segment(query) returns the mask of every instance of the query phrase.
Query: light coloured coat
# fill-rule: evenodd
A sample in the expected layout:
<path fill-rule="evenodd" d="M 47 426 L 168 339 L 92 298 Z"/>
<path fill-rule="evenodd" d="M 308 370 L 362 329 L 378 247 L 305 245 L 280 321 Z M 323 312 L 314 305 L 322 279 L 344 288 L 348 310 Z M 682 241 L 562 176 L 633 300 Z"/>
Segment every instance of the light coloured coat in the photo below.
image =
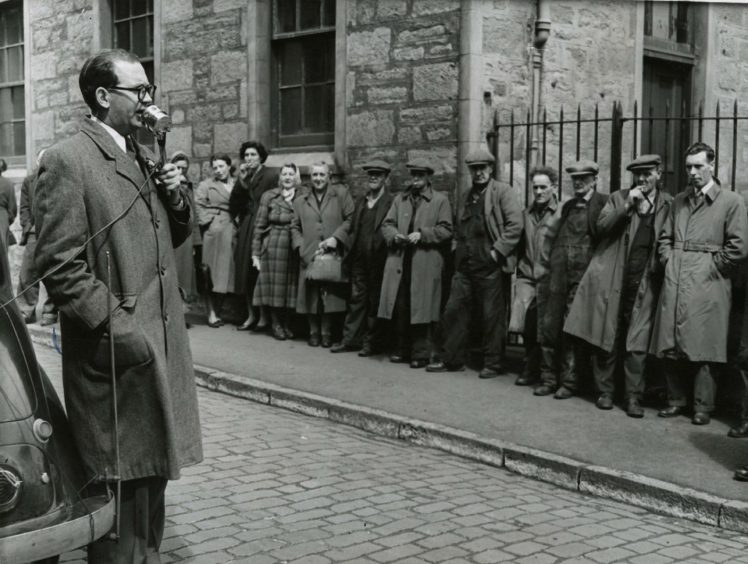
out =
<path fill-rule="evenodd" d="M 445 243 L 449 242 L 452 236 L 452 213 L 450 204 L 446 195 L 435 191 L 429 186 L 423 192 L 421 197 L 425 200 L 419 205 L 415 214 L 413 230 L 421 232 L 421 239 L 413 250 L 410 295 L 410 323 L 417 324 L 435 322 L 440 319 L 441 295 L 442 289 L 442 271 L 444 264 Z M 387 319 L 392 319 L 402 274 L 404 248 L 391 245 L 398 233 L 407 237 L 408 229 L 413 212 L 413 208 L 408 192 L 401 192 L 394 197 L 392 205 L 382 225 L 381 231 L 385 241 L 390 246 L 385 264 L 378 316 Z"/>
<path fill-rule="evenodd" d="M 715 182 L 707 192 L 701 202 L 695 205 L 690 197 L 693 189 L 689 187 L 675 197 L 658 242 L 660 260 L 665 269 L 663 285 L 653 331 L 652 352 L 658 356 L 674 349 L 691 361 L 708 362 L 727 362 L 728 319 L 731 305 L 731 274 L 748 255 L 746 206 L 741 196 L 722 187 Z"/>
<path fill-rule="evenodd" d="M 614 193 L 601 211 L 597 224 L 600 240 L 588 267 L 579 285 L 564 326 L 564 332 L 580 338 L 605 351 L 612 352 L 615 346 L 618 329 L 621 299 L 630 241 L 634 235 L 630 228 L 634 211 L 627 212 L 625 206 L 630 190 L 624 189 Z M 660 191 L 656 198 L 654 213 L 654 242 L 637 291 L 626 335 L 626 351 L 647 352 L 650 344 L 652 327 L 658 301 L 661 283 L 661 272 L 657 251 L 657 237 L 662 230 L 673 200 L 672 196 Z"/>

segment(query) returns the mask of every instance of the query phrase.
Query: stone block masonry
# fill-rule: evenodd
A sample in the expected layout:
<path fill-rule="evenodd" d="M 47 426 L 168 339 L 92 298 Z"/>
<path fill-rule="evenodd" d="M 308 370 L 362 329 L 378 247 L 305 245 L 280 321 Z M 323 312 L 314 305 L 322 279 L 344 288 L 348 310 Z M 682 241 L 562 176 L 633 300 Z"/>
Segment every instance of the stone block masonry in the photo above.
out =
<path fill-rule="evenodd" d="M 355 194 L 362 190 L 364 174 L 360 167 L 369 158 L 384 158 L 393 165 L 392 190 L 405 188 L 409 178 L 405 164 L 409 159 L 424 156 L 431 160 L 436 171 L 432 182 L 436 189 L 454 192 L 457 168 L 457 104 L 459 84 L 460 3 L 456 1 L 425 2 L 421 0 L 360 0 L 350 4 L 347 31 L 347 83 L 348 93 L 346 122 L 349 175 L 348 182 Z"/>

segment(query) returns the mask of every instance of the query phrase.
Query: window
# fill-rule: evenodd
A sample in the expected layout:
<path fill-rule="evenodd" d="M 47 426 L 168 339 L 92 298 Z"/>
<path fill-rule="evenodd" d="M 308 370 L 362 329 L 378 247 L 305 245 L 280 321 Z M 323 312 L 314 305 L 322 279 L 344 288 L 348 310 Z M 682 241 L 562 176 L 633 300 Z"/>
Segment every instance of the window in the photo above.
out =
<path fill-rule="evenodd" d="M 276 94 L 272 96 L 273 136 L 276 146 L 291 147 L 332 144 L 334 135 L 335 77 L 335 0 L 275 0 L 273 18 L 273 38 L 272 45 L 274 60 L 273 87 Z"/>
<path fill-rule="evenodd" d="M 644 27 L 645 43 L 655 47 L 691 53 L 693 44 L 693 20 L 688 2 L 679 1 L 663 2 L 646 1 L 644 9 Z"/>
<path fill-rule="evenodd" d="M 150 83 L 154 83 L 154 27 L 153 0 L 112 0 L 113 32 L 113 46 L 135 53 L 140 59 Z M 144 128 L 138 131 L 137 140 L 144 145 L 153 146 L 154 142 L 153 136 Z"/>
<path fill-rule="evenodd" d="M 25 119 L 23 22 L 21 2 L 9 2 L 0 8 L 0 156 L 21 156 L 25 154 Z"/>

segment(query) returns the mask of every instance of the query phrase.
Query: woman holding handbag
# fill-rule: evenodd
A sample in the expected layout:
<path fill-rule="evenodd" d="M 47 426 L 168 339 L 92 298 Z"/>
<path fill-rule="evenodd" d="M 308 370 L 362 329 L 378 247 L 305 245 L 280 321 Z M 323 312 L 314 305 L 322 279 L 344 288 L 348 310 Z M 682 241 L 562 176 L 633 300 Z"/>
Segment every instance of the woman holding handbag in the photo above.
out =
<path fill-rule="evenodd" d="M 294 249 L 298 249 L 300 259 L 299 290 L 296 308 L 298 312 L 307 315 L 309 326 L 309 346 L 331 347 L 333 314 L 346 311 L 346 299 L 347 289 L 341 267 L 342 252 L 348 236 L 355 203 L 345 186 L 330 185 L 330 170 L 326 163 L 318 163 L 311 167 L 311 188 L 294 202 L 294 217 L 291 227 Z"/>
<path fill-rule="evenodd" d="M 299 196 L 298 183 L 298 171 L 295 164 L 289 163 L 281 167 L 278 186 L 263 193 L 260 199 L 254 226 L 254 234 L 252 246 L 252 264 L 259 272 L 253 295 L 253 305 L 267 308 L 270 312 L 273 336 L 280 341 L 294 337 L 289 328 L 289 318 L 296 305 L 298 277 L 298 259 L 291 247 L 291 223 L 293 215 L 293 202 Z"/>

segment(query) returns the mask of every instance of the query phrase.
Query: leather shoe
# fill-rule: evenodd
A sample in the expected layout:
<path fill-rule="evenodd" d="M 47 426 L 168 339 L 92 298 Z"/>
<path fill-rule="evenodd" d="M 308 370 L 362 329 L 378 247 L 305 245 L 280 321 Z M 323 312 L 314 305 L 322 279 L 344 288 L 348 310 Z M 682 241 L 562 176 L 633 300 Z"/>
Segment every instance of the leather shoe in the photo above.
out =
<path fill-rule="evenodd" d="M 372 351 L 371 347 L 367 345 L 363 345 L 363 347 L 358 352 L 358 356 L 361 357 L 368 357 L 372 355 Z"/>
<path fill-rule="evenodd" d="M 447 364 L 443 362 L 439 361 L 440 362 L 434 362 L 427 365 L 426 370 L 428 372 L 455 372 L 464 371 L 465 369 L 464 365 L 460 365 L 456 366 Z"/>
<path fill-rule="evenodd" d="M 748 480 L 748 466 L 744 466 L 737 469 L 734 474 L 734 479 L 738 481 L 747 482 Z"/>
<path fill-rule="evenodd" d="M 545 396 L 550 395 L 554 393 L 554 389 L 550 386 L 543 384 L 542 385 L 535 387 L 533 391 L 533 395 L 538 396 Z"/>
<path fill-rule="evenodd" d="M 236 327 L 236 331 L 249 331 L 254 328 L 256 324 L 256 320 L 252 320 L 250 321 L 249 319 L 240 325 Z"/>
<path fill-rule="evenodd" d="M 602 410 L 609 410 L 613 409 L 613 401 L 611 396 L 607 394 L 603 394 L 598 397 L 596 404 L 597 407 Z"/>
<path fill-rule="evenodd" d="M 290 340 L 294 338 L 294 334 L 293 333 L 289 328 L 285 327 L 283 329 L 286 339 Z"/>
<path fill-rule="evenodd" d="M 353 349 L 346 344 L 342 342 L 340 342 L 333 344 L 330 348 L 330 352 L 333 353 L 339 353 L 346 352 L 351 350 Z"/>
<path fill-rule="evenodd" d="M 284 331 L 283 328 L 279 325 L 274 325 L 272 328 L 272 335 L 276 340 L 280 340 L 281 341 L 286 340 L 286 336 Z"/>
<path fill-rule="evenodd" d="M 410 362 L 410 368 L 415 369 L 419 369 L 424 367 L 428 365 L 428 360 L 424 359 L 415 359 Z"/>
<path fill-rule="evenodd" d="M 663 409 L 658 412 L 658 417 L 668 418 L 675 417 L 681 415 L 685 412 L 685 408 L 681 406 L 670 406 Z"/>
<path fill-rule="evenodd" d="M 734 438 L 743 438 L 748 437 L 748 420 L 743 420 L 739 425 L 730 429 L 727 436 Z"/>
<path fill-rule="evenodd" d="M 322 335 L 321 342 L 321 346 L 324 348 L 331 348 L 332 344 L 332 340 L 330 336 L 328 335 Z"/>
<path fill-rule="evenodd" d="M 697 425 L 705 425 L 710 423 L 710 414 L 703 412 L 695 412 L 692 418 L 692 424 Z"/>
<path fill-rule="evenodd" d="M 626 413 L 629 417 L 636 418 L 642 418 L 644 415 L 644 411 L 637 399 L 629 399 L 627 405 Z"/>
<path fill-rule="evenodd" d="M 308 339 L 308 345 L 311 347 L 316 347 L 320 346 L 320 336 L 316 334 L 311 334 Z"/>
<path fill-rule="evenodd" d="M 208 321 L 207 325 L 212 328 L 218 328 L 224 325 L 224 322 L 220 319 L 218 319 L 214 321 Z"/>
<path fill-rule="evenodd" d="M 532 378 L 531 376 L 526 374 L 522 374 L 515 380 L 515 385 L 520 386 L 529 386 L 533 385 L 537 382 L 537 378 Z"/>
<path fill-rule="evenodd" d="M 479 373 L 479 379 L 488 379 L 497 377 L 506 374 L 501 367 L 484 367 Z"/>
<path fill-rule="evenodd" d="M 562 386 L 555 392 L 554 397 L 556 399 L 561 399 L 561 400 L 570 398 L 574 395 L 573 392 L 564 386 Z"/>
<path fill-rule="evenodd" d="M 391 363 L 407 363 L 409 362 L 405 356 L 394 354 L 396 355 L 391 355 L 389 359 Z"/>

